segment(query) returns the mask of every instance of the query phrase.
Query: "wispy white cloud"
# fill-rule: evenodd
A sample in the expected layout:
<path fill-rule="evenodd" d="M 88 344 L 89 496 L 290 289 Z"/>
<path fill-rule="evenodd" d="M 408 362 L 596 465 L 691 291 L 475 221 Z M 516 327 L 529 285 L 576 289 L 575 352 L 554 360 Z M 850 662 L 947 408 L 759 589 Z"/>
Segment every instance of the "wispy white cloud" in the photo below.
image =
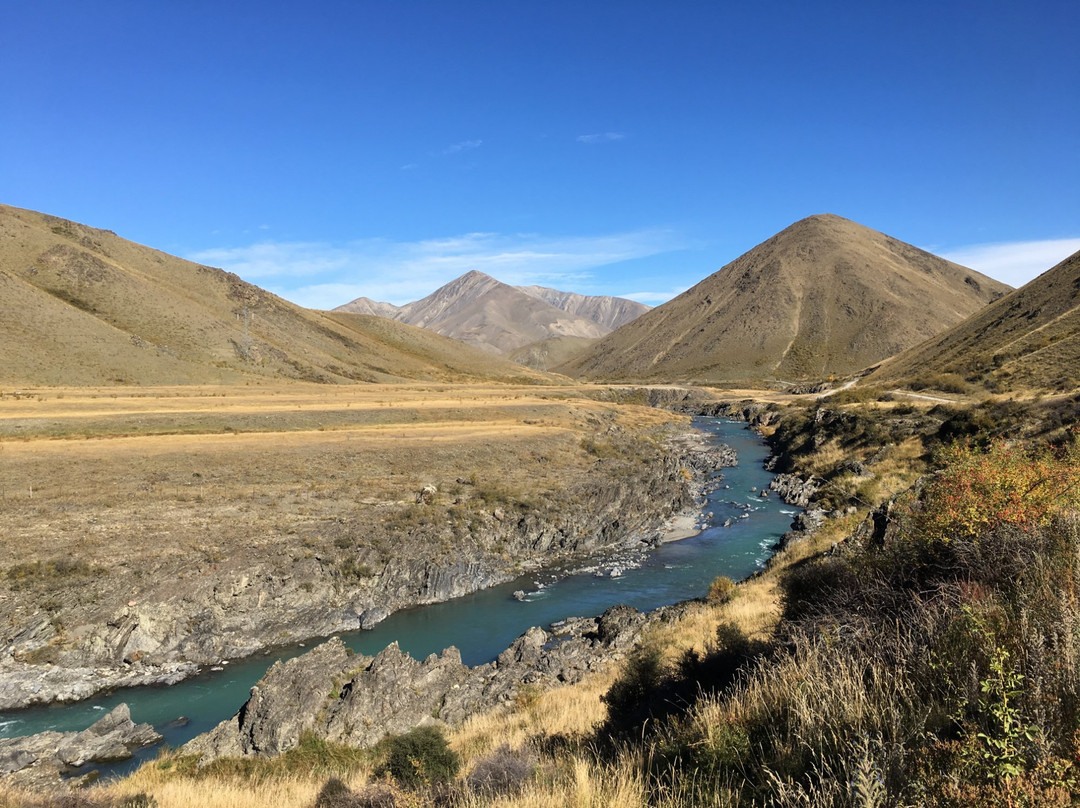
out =
<path fill-rule="evenodd" d="M 690 288 L 685 286 L 679 286 L 666 291 L 650 291 L 634 292 L 623 294 L 619 294 L 618 296 L 639 302 L 647 305 L 654 306 L 667 302 Z"/>
<path fill-rule="evenodd" d="M 1022 286 L 1080 249 L 1080 237 L 1049 240 L 979 244 L 938 252 L 941 257 L 976 270 L 995 279 L 1015 287 Z"/>
<path fill-rule="evenodd" d="M 443 154 L 448 155 L 473 150 L 480 147 L 484 142 L 479 139 L 468 140 L 455 143 L 447 147 L 443 150 Z"/>
<path fill-rule="evenodd" d="M 577 136 L 576 140 L 581 143 L 590 144 L 596 144 L 617 141 L 625 138 L 625 134 L 620 132 L 610 132 L 586 134 Z"/>
<path fill-rule="evenodd" d="M 229 270 L 252 282 L 283 276 L 294 277 L 304 277 L 341 271 L 349 265 L 351 256 L 348 250 L 319 243 L 294 242 L 288 243 L 264 242 L 248 246 L 213 248 L 185 256 L 191 260 Z"/>
<path fill-rule="evenodd" d="M 332 308 L 362 296 L 399 305 L 423 297 L 469 270 L 480 270 L 512 285 L 547 285 L 578 290 L 591 281 L 595 271 L 613 264 L 679 250 L 686 247 L 679 235 L 669 230 L 653 229 L 609 235 L 559 238 L 528 234 L 469 233 L 452 237 L 405 242 L 371 239 L 339 244 L 312 242 L 264 242 L 245 246 L 210 249 L 188 255 L 188 259 L 227 269 L 296 303 L 313 308 Z M 654 299 L 671 297 L 660 293 Z"/>

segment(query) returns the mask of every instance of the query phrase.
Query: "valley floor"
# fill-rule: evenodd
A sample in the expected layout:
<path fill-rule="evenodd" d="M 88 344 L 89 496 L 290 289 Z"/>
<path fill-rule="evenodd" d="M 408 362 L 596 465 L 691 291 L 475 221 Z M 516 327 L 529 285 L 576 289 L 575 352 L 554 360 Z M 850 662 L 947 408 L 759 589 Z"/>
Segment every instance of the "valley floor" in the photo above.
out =
<path fill-rule="evenodd" d="M 0 663 L 0 706 L 85 697 L 96 687 L 158 681 L 185 674 L 180 661 L 211 664 L 276 645 L 355 628 L 404 606 L 441 600 L 492 584 L 552 558 L 594 551 L 670 514 L 687 495 L 673 471 L 660 462 L 663 440 L 685 427 L 685 418 L 647 407 L 596 401 L 587 388 L 436 385 L 323 386 L 271 385 L 237 387 L 0 390 L 0 619 L 7 651 Z M 623 510 L 620 529 L 599 534 L 605 519 L 615 520 L 615 503 Z M 78 668 L 86 673 L 71 679 L 56 672 Z"/>

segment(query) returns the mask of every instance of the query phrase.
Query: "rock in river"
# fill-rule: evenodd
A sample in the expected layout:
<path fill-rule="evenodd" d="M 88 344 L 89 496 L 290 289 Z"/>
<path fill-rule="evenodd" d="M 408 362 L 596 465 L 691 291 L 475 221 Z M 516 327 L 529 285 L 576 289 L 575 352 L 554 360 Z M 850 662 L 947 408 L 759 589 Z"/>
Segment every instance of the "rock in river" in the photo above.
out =
<path fill-rule="evenodd" d="M 131 758 L 133 750 L 158 743 L 163 739 L 149 724 L 135 724 L 131 719 L 128 704 L 120 704 L 100 720 L 81 732 L 60 732 L 48 731 L 28 736 L 0 739 L 0 775 L 10 782 L 37 787 L 59 784 L 61 776 L 90 763 L 108 763 Z"/>

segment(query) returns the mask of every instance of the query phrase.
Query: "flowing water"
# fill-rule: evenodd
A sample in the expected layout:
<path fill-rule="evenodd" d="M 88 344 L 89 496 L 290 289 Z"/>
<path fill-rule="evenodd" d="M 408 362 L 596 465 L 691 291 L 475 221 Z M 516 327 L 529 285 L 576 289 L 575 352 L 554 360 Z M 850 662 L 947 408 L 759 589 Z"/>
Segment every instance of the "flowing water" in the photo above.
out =
<path fill-rule="evenodd" d="M 529 574 L 512 582 L 442 603 L 396 612 L 372 630 L 340 635 L 357 652 L 373 656 L 393 641 L 420 659 L 454 644 L 467 665 L 489 662 L 532 625 L 545 626 L 569 616 L 595 616 L 619 602 L 644 611 L 704 594 L 712 580 L 721 574 L 739 580 L 762 566 L 778 537 L 787 530 L 796 511 L 773 496 L 763 500 L 755 492 L 768 485 L 771 475 L 762 468 L 769 452 L 759 437 L 742 423 L 701 417 L 694 425 L 737 450 L 740 465 L 724 470 L 721 484 L 707 496 L 705 527 L 697 536 L 665 544 L 632 562 L 639 565 L 624 569 L 628 559 L 612 559 L 566 577 L 563 572 Z M 291 658 L 307 650 L 301 646 L 241 660 L 170 687 L 130 688 L 72 705 L 40 707 L 0 714 L 0 738 L 46 731 L 82 730 L 123 701 L 129 705 L 134 722 L 151 722 L 170 744 L 176 747 L 234 714 L 247 698 L 250 689 L 274 660 Z M 138 751 L 134 760 L 108 769 L 110 774 L 128 771 L 157 753 L 152 749 Z M 515 599 L 514 592 L 525 592 L 524 600 Z"/>

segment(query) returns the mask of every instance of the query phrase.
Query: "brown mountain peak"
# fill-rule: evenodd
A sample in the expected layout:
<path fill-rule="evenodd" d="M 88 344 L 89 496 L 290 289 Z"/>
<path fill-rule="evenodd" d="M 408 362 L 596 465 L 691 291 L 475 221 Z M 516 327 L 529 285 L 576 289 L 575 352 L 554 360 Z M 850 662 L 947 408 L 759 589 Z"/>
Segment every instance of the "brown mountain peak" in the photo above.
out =
<path fill-rule="evenodd" d="M 557 368 L 561 372 L 592 378 L 689 379 L 693 380 L 821 378 L 864 368 L 953 325 L 1009 289 L 1005 285 L 874 230 L 833 214 L 820 214 L 800 220 L 738 258 L 681 295 L 610 334 L 579 357 Z"/>

